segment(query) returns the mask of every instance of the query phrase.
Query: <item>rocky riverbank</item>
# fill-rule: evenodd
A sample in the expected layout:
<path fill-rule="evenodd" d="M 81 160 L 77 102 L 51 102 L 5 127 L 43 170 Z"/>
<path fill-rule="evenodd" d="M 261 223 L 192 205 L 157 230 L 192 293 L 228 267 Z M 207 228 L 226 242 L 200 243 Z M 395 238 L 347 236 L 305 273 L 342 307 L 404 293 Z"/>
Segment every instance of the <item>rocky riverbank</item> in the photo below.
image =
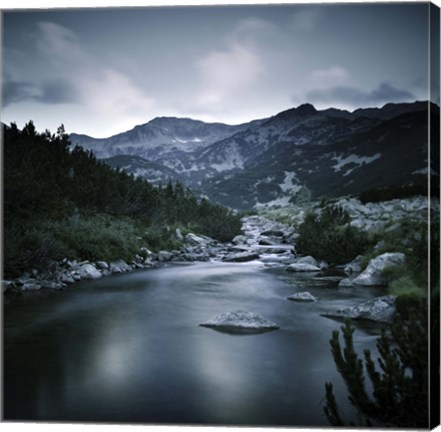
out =
<path fill-rule="evenodd" d="M 237 236 L 229 243 L 222 243 L 211 238 L 191 233 L 185 235 L 178 229 L 174 234 L 175 238 L 181 242 L 182 246 L 179 250 L 152 252 L 145 248 L 130 263 L 120 260 L 112 262 L 97 261 L 93 262 L 64 259 L 60 262 L 52 262 L 43 273 L 35 269 L 13 280 L 3 282 L 3 289 L 6 294 L 43 290 L 61 290 L 70 285 L 82 280 L 98 279 L 109 275 L 162 266 L 170 262 L 217 262 L 240 263 L 258 260 L 266 268 L 277 267 L 283 268 L 288 272 L 310 272 L 309 282 L 331 285 L 337 289 L 358 286 L 387 286 L 382 274 L 384 269 L 390 266 L 404 266 L 407 257 L 402 253 L 391 251 L 381 254 L 371 259 L 364 270 L 361 266 L 364 257 L 358 256 L 351 262 L 338 267 L 339 275 L 328 274 L 329 265 L 310 256 L 298 256 L 295 247 L 298 223 L 286 224 L 255 215 L 242 218 L 242 234 Z M 372 230 L 385 223 L 390 229 L 404 217 L 422 220 L 432 211 L 440 206 L 435 200 L 429 208 L 428 200 L 422 196 L 406 200 L 394 200 L 389 202 L 363 205 L 357 200 L 352 198 L 342 198 L 337 203 L 351 214 L 351 224 L 361 229 Z M 387 296 L 386 301 L 380 298 L 365 305 L 331 311 L 323 315 L 338 318 L 347 317 L 382 321 L 390 319 L 395 313 L 395 296 Z M 306 285 L 287 299 L 294 301 L 320 301 L 304 290 Z M 306 213 L 302 210 L 293 216 L 300 221 Z"/>
<path fill-rule="evenodd" d="M 67 286 L 83 280 L 89 280 L 126 272 L 157 267 L 169 262 L 198 262 L 210 261 L 243 262 L 259 259 L 269 263 L 290 263 L 294 257 L 293 234 L 293 228 L 258 216 L 243 217 L 243 234 L 234 238 L 232 243 L 222 243 L 209 237 L 190 233 L 184 236 L 178 228 L 174 234 L 177 240 L 181 242 L 183 246 L 179 250 L 152 252 L 146 248 L 141 249 L 142 255 L 136 255 L 132 261 L 117 260 L 113 262 L 95 261 L 97 262 L 71 260 L 66 258 L 59 262 L 52 261 L 46 270 L 42 271 L 34 269 L 13 280 L 2 281 L 3 289 L 7 294 L 22 292 L 44 290 L 61 290 Z"/>

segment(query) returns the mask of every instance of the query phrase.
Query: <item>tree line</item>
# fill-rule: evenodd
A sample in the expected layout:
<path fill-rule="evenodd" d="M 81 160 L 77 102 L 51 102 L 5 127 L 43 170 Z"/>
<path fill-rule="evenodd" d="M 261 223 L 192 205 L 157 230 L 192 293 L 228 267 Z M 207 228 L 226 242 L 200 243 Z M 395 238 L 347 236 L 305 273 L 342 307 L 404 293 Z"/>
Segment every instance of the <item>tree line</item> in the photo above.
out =
<path fill-rule="evenodd" d="M 4 265 L 6 274 L 24 270 L 28 266 L 45 264 L 41 262 L 32 262 L 33 258 L 22 258 L 39 256 L 39 248 L 48 248 L 47 244 L 58 244 L 58 249 L 44 254 L 46 259 L 59 258 L 60 253 L 65 251 L 56 235 L 57 231 L 50 228 L 71 225 L 74 214 L 78 220 L 87 221 L 91 231 L 101 229 L 104 218 L 110 224 L 118 220 L 136 226 L 136 235 L 144 235 L 152 248 L 159 248 L 162 244 L 154 244 L 165 237 L 152 235 L 153 230 L 171 232 L 171 227 L 178 227 L 210 236 L 222 241 L 228 241 L 240 232 L 240 217 L 227 208 L 212 203 L 205 199 L 199 199 L 179 182 L 158 187 L 141 178 L 136 178 L 121 169 L 113 169 L 95 157 L 93 153 L 77 145 L 73 147 L 62 125 L 54 135 L 48 130 L 38 133 L 31 120 L 21 131 L 15 123 L 3 126 L 4 160 L 3 188 L 4 210 Z M 99 225 L 90 222 L 99 216 Z M 90 259 L 87 255 L 81 259 Z"/>

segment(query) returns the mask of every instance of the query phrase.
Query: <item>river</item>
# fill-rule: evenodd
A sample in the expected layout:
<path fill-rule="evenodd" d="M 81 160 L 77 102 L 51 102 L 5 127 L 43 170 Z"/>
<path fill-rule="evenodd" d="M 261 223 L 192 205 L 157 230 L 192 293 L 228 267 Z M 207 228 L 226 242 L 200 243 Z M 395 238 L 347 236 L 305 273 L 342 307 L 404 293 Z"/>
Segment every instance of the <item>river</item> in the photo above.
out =
<path fill-rule="evenodd" d="M 266 269 L 259 261 L 247 263 L 211 263 L 171 264 L 163 268 L 147 270 L 78 283 L 61 292 L 24 296 L 6 301 L 4 305 L 4 419 L 9 420 L 36 420 L 45 421 L 236 425 L 329 426 L 323 411 L 325 381 L 333 381 L 338 401 L 349 418 L 353 415 L 344 386 L 334 364 L 329 347 L 331 331 L 340 329 L 341 323 L 318 315 L 323 311 L 345 305 L 352 305 L 380 294 L 373 288 L 339 288 L 315 282 L 312 275 L 289 273 L 280 268 Z M 253 311 L 280 325 L 279 330 L 253 335 L 231 335 L 197 325 L 220 313 L 238 309 Z M 376 329 L 358 325 L 354 337 L 357 350 L 375 349 Z M 288 295 L 307 290 L 320 299 L 315 304 L 286 301 Z"/>

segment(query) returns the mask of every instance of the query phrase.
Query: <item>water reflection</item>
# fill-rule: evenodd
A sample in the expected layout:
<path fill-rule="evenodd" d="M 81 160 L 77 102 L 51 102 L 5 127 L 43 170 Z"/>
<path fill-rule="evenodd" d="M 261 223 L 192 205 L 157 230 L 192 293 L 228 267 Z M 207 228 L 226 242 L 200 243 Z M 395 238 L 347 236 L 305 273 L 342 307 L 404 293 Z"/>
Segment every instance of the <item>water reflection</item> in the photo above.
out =
<path fill-rule="evenodd" d="M 369 297 L 376 293 L 368 289 L 351 294 L 321 286 L 307 287 L 321 301 L 309 304 L 286 301 L 286 296 L 303 289 L 304 276 L 288 275 L 280 270 L 263 271 L 260 264 L 203 263 L 188 265 L 179 265 L 82 283 L 58 296 L 37 302 L 23 302 L 5 307 L 5 418 L 10 419 L 25 419 L 83 421 L 194 423 L 253 425 L 327 425 L 320 403 L 324 398 L 324 381 L 334 381 L 337 395 L 347 410 L 345 390 L 329 353 L 329 339 L 332 331 L 340 327 L 340 323 L 320 316 L 320 312 L 334 304 L 357 302 L 352 297 Z M 200 327 L 201 323 L 220 313 L 239 309 L 251 310 L 280 325 L 281 330 L 257 335 L 235 336 Z M 373 348 L 376 339 L 361 328 L 356 333 L 356 347 Z"/>

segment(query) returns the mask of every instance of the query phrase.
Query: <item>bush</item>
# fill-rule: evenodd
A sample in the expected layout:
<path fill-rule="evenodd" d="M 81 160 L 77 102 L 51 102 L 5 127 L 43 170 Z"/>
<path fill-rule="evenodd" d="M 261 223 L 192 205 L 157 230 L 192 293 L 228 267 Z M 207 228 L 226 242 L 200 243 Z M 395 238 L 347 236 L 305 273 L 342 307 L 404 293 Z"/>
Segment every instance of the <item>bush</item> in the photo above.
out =
<path fill-rule="evenodd" d="M 427 428 L 429 424 L 428 353 L 427 309 L 419 308 L 418 312 L 413 311 L 405 321 L 397 316 L 394 322 L 383 330 L 377 342 L 377 348 L 380 355 L 378 359 L 379 371 L 368 349 L 364 353 L 364 364 L 355 351 L 353 341 L 354 330 L 348 320 L 342 329 L 345 347 L 341 349 L 338 330 L 332 333 L 331 350 L 336 366 L 342 377 L 349 393 L 349 400 L 357 410 L 359 422 L 358 426 L 381 426 L 421 428 Z M 332 426 L 345 426 L 346 422 L 341 414 L 333 392 L 332 383 L 326 383 L 326 405 L 323 409 Z M 372 384 L 373 390 L 371 396 L 366 389 L 366 373 Z"/>
<path fill-rule="evenodd" d="M 296 245 L 298 251 L 305 255 L 311 255 L 318 259 L 322 259 L 331 264 L 342 264 L 350 261 L 358 255 L 362 254 L 369 244 L 367 234 L 360 230 L 349 225 L 350 219 L 349 214 L 343 209 L 337 206 L 326 206 L 319 215 L 314 213 L 307 214 L 303 222 L 299 227 L 299 235 Z"/>
<path fill-rule="evenodd" d="M 427 179 L 425 176 L 421 181 L 406 183 L 402 185 L 392 185 L 380 187 L 374 187 L 360 193 L 359 198 L 362 203 L 365 204 L 369 202 L 378 202 L 391 200 L 408 198 L 421 195 L 422 196 L 428 196 Z M 438 195 L 434 192 L 433 196 L 439 196 L 439 188 L 437 189 Z"/>

